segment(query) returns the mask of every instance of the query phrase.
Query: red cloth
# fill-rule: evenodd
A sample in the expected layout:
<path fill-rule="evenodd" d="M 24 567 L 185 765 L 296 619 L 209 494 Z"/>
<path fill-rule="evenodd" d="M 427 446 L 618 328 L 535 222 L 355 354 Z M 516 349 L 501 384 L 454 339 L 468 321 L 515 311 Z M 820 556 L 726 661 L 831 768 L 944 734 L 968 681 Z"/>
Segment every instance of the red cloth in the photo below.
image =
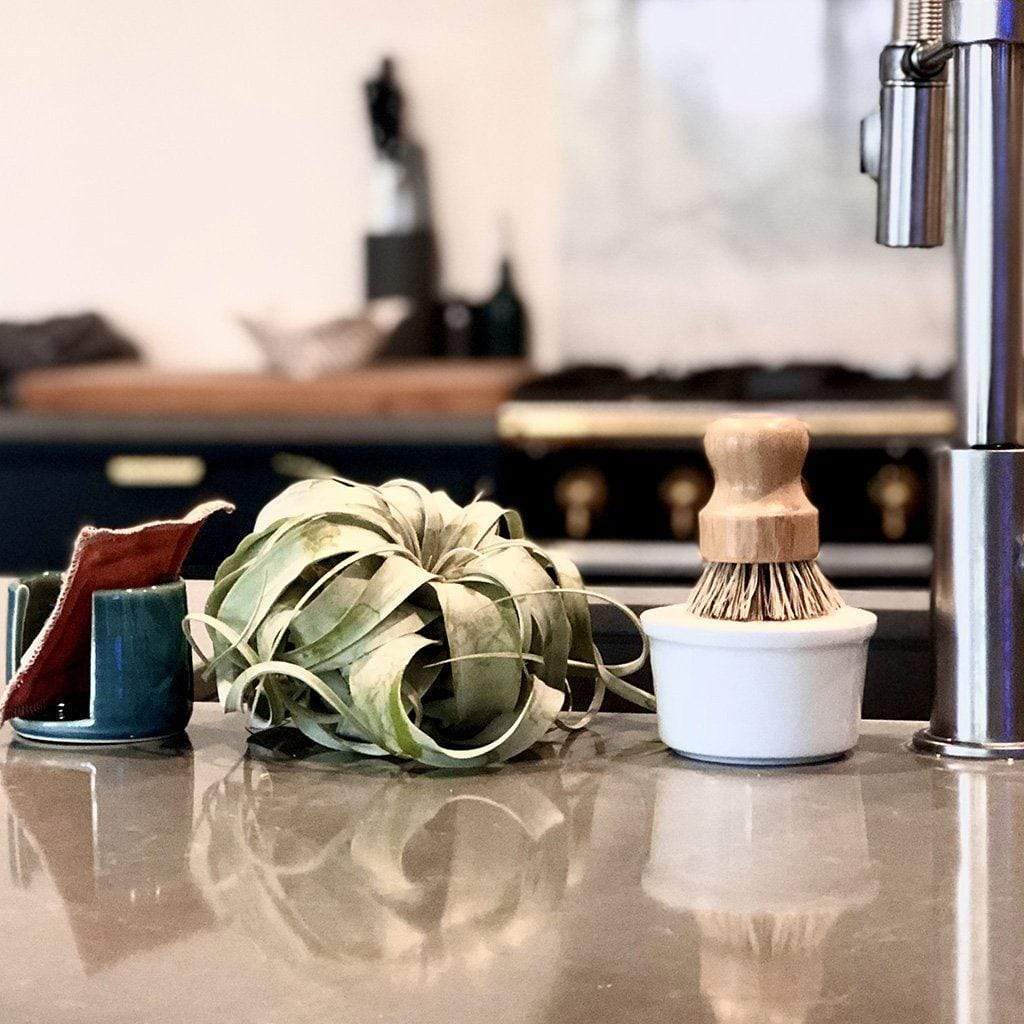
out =
<path fill-rule="evenodd" d="M 92 600 L 95 591 L 146 587 L 175 580 L 200 529 L 211 513 L 234 510 L 228 502 L 214 501 L 198 506 L 182 519 L 152 522 L 125 529 L 109 529 L 87 526 L 80 531 L 54 609 L 24 655 L 13 678 L 8 682 L 0 708 L 0 724 L 13 717 L 31 714 L 55 700 L 89 691 Z"/>

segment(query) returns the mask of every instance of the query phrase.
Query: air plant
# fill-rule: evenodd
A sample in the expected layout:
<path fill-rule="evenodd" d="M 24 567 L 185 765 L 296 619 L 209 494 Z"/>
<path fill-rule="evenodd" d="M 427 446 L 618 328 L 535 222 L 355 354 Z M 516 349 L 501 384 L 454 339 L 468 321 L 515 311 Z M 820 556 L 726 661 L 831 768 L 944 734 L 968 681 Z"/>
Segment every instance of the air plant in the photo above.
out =
<path fill-rule="evenodd" d="M 245 711 L 253 729 L 290 725 L 322 747 L 360 754 L 406 758 L 434 766 L 473 767 L 507 759 L 528 749 L 556 726 L 569 730 L 583 727 L 600 706 L 607 688 L 641 707 L 653 708 L 653 696 L 623 679 L 644 664 L 648 646 L 635 614 L 621 603 L 587 592 L 573 563 L 525 539 L 519 514 L 482 499 L 461 507 L 444 494 L 406 480 L 393 480 L 377 488 L 335 478 L 296 483 L 267 505 L 251 533 L 219 568 L 204 613 L 187 617 L 186 633 L 201 622 L 209 634 L 213 651 L 207 654 L 189 637 L 216 681 L 226 711 Z M 609 601 L 634 623 L 643 648 L 637 658 L 623 664 L 606 666 L 594 643 L 588 601 L 590 597 Z M 587 678 L 593 683 L 588 708 L 573 711 L 571 682 Z"/>

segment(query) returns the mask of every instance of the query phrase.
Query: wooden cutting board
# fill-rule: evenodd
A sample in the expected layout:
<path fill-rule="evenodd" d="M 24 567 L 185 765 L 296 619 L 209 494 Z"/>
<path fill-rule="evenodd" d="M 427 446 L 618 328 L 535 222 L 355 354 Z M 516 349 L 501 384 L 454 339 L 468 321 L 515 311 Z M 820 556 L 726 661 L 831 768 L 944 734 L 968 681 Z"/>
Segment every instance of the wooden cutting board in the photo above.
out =
<path fill-rule="evenodd" d="M 23 374 L 13 383 L 12 400 L 18 410 L 44 414 L 64 414 L 206 418 L 219 417 L 288 417 L 337 418 L 371 416 L 490 416 L 530 374 L 527 364 L 519 360 L 434 360 L 384 363 L 306 383 L 266 374 L 169 371 L 132 363 L 47 369 Z"/>

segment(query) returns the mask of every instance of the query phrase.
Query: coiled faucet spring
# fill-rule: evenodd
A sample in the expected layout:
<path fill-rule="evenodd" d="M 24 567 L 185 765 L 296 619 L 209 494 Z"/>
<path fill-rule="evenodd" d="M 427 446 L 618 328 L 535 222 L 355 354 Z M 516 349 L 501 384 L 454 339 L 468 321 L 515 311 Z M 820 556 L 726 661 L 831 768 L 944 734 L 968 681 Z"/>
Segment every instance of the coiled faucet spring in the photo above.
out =
<path fill-rule="evenodd" d="M 893 40 L 895 44 L 910 45 L 937 42 L 943 38 L 943 0 L 897 0 L 894 9 Z"/>

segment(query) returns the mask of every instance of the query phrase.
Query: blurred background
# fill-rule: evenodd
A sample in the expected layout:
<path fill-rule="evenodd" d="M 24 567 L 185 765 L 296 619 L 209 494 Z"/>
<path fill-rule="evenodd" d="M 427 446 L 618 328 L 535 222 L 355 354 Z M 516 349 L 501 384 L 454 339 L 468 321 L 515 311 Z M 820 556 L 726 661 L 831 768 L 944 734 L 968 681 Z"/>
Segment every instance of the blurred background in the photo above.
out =
<path fill-rule="evenodd" d="M 699 438 L 709 418 L 732 405 L 790 407 L 807 418 L 816 439 L 806 483 L 822 512 L 824 568 L 842 584 L 922 585 L 929 573 L 929 450 L 950 432 L 951 278 L 946 250 L 891 252 L 873 244 L 875 188 L 858 170 L 858 122 L 877 102 L 877 54 L 889 35 L 889 0 L 177 0 L 108 0 L 101 9 L 65 0 L 7 0 L 0 46 L 0 348 L 0 480 L 7 494 L 0 573 L 63 566 L 81 524 L 120 525 L 179 513 L 210 495 L 236 501 L 239 513 L 202 537 L 190 571 L 205 576 L 250 527 L 258 507 L 295 478 L 331 472 L 370 482 L 409 475 L 465 501 L 481 490 L 524 511 L 528 532 L 564 546 L 594 582 L 686 582 L 697 571 L 696 514 L 710 487 Z"/>

